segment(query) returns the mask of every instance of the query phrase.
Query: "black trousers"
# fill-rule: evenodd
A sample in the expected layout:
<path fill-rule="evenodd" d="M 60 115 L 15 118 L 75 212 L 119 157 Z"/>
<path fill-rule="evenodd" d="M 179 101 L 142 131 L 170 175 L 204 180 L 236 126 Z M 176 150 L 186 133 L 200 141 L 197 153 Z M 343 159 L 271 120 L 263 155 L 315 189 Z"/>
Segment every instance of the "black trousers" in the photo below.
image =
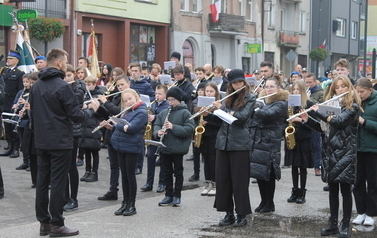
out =
<path fill-rule="evenodd" d="M 322 157 L 322 144 L 321 133 L 314 131 L 312 135 L 313 154 L 314 160 L 314 167 L 315 169 L 319 169 L 321 165 Z"/>
<path fill-rule="evenodd" d="M 79 137 L 75 137 L 74 140 L 73 148 L 71 156 L 71 162 L 70 167 L 67 178 L 66 195 L 66 200 L 67 202 L 69 198 L 76 200 L 77 200 L 78 191 L 79 183 L 79 175 L 76 163 L 76 158 L 78 149 Z"/>
<path fill-rule="evenodd" d="M 95 150 L 85 149 L 85 161 L 86 171 L 93 172 L 98 172 L 99 162 L 99 151 Z M 92 160 L 93 157 L 93 163 L 91 162 Z"/>
<path fill-rule="evenodd" d="M 112 192 L 118 192 L 120 171 L 118 160 L 118 152 L 112 147 L 111 143 L 108 143 L 107 146 L 109 158 L 110 166 L 110 189 L 108 189 Z"/>
<path fill-rule="evenodd" d="M 9 146 L 13 146 L 13 148 L 9 147 L 12 149 L 19 149 L 20 143 L 20 139 L 19 135 L 15 132 L 13 132 L 15 125 L 10 123 L 4 123 L 4 128 L 6 135 L 6 140 L 9 144 Z M 13 113 L 13 111 L 4 111 L 6 112 Z"/>
<path fill-rule="evenodd" d="M 65 193 L 66 189 L 68 172 L 70 167 L 72 150 L 38 150 L 38 172 L 36 194 L 36 214 L 37 220 L 43 223 L 50 223 L 57 226 L 64 226 L 63 207 L 65 204 Z M 49 194 L 49 184 L 51 184 L 50 195 Z"/>
<path fill-rule="evenodd" d="M 352 199 L 351 184 L 343 183 L 328 183 L 329 187 L 329 197 L 330 213 L 332 218 L 337 217 L 338 217 L 339 209 L 339 186 L 340 188 L 343 199 L 343 219 L 349 220 L 351 218 L 352 210 Z"/>
<path fill-rule="evenodd" d="M 202 153 L 202 154 L 204 161 L 204 172 L 205 180 L 209 180 L 215 182 L 215 178 L 216 162 L 216 154 L 214 153 Z"/>
<path fill-rule="evenodd" d="M 357 172 L 356 181 L 353 188 L 353 192 L 355 200 L 358 215 L 366 213 L 369 216 L 377 216 L 377 153 L 365 152 L 357 152 Z"/>
<path fill-rule="evenodd" d="M 194 155 L 193 159 L 194 169 L 194 174 L 198 175 L 199 177 L 200 175 L 200 148 L 198 148 L 194 146 L 192 146 L 193 150 L 193 157 Z"/>
<path fill-rule="evenodd" d="M 216 159 L 216 194 L 214 207 L 217 208 L 217 211 L 233 212 L 235 205 L 235 210 L 238 215 L 246 215 L 252 213 L 251 208 L 249 194 L 250 167 L 249 160 L 249 151 L 227 151 L 217 150 Z"/>
<path fill-rule="evenodd" d="M 180 198 L 183 185 L 183 169 L 184 171 L 183 164 L 183 154 L 164 154 L 162 152 L 160 156 L 165 175 L 165 185 L 166 187 L 165 192 L 165 196 L 170 197 L 176 197 Z M 173 187 L 173 174 L 175 178 L 175 180 L 174 189 Z"/>
<path fill-rule="evenodd" d="M 0 169 L 0 195 L 4 195 L 4 187 L 2 174 L 1 170 L 1 166 Z"/>
<path fill-rule="evenodd" d="M 153 187 L 154 181 L 155 172 L 156 166 L 156 161 L 157 155 L 156 157 L 155 153 L 157 149 L 157 146 L 152 145 L 148 145 L 150 146 L 147 146 L 147 180 L 146 184 L 147 184 Z M 160 166 L 159 179 L 158 185 L 164 185 L 164 179 L 165 181 L 163 166 Z"/>
<path fill-rule="evenodd" d="M 139 152 L 137 160 L 136 168 L 140 168 L 142 171 L 144 161 L 145 151 L 145 146 L 144 146 L 140 154 Z"/>
<path fill-rule="evenodd" d="M 135 171 L 138 154 L 135 154 L 118 152 L 118 159 L 119 165 L 122 175 L 122 185 L 123 195 L 124 201 L 133 202 L 136 200 L 137 186 Z"/>

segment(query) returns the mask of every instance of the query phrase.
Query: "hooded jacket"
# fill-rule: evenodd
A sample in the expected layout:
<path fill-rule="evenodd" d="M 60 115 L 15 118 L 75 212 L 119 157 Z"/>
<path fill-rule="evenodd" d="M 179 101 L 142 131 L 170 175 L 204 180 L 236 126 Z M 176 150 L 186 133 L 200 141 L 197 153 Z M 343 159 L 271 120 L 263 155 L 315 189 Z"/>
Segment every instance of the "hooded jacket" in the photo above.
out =
<path fill-rule="evenodd" d="M 152 88 L 151 86 L 143 76 L 140 80 L 136 81 L 137 80 L 132 80 L 131 83 L 130 88 L 135 90 L 136 91 L 140 94 L 148 95 L 150 99 L 150 101 L 154 101 L 155 99 L 155 93 Z"/>
<path fill-rule="evenodd" d="M 287 124 L 286 122 L 288 107 L 289 92 L 285 90 L 280 90 L 277 94 L 266 98 L 265 101 L 266 105 L 255 111 L 250 124 L 250 129 L 252 149 L 250 159 L 250 167 L 251 177 L 262 180 L 268 181 L 270 178 L 271 169 L 274 169 L 275 177 L 278 181 L 281 177 L 280 163 L 281 157 L 281 141 L 283 136 L 283 132 Z M 264 96 L 266 92 L 262 91 L 259 95 Z"/>
<path fill-rule="evenodd" d="M 63 80 L 65 73 L 55 68 L 46 68 L 39 73 L 40 80 L 38 80 L 34 83 L 30 93 L 30 103 L 35 136 L 35 145 L 37 149 L 48 150 L 60 150 L 73 149 L 73 137 L 72 122 L 77 123 L 83 122 L 93 115 L 94 111 L 93 108 L 82 110 L 82 106 L 78 101 L 70 85 Z"/>
<path fill-rule="evenodd" d="M 364 112 L 359 112 L 359 115 L 365 119 L 364 123 L 358 127 L 357 141 L 357 145 L 358 151 L 364 152 L 368 152 L 377 153 L 377 148 L 376 144 L 377 138 L 377 91 L 373 90 L 371 96 L 363 102 Z"/>
<path fill-rule="evenodd" d="M 188 153 L 191 142 L 194 129 L 194 121 L 188 119 L 191 117 L 191 113 L 187 109 L 187 105 L 183 102 L 175 107 L 171 107 L 170 115 L 167 120 L 173 124 L 172 130 L 166 130 L 167 134 L 165 134 L 162 143 L 167 147 L 161 147 L 160 151 L 165 154 L 186 154 Z M 162 128 L 166 118 L 168 114 L 169 108 L 159 113 L 157 117 L 156 121 L 154 125 L 154 132 L 153 134 L 154 138 L 159 138 L 157 135 L 158 131 Z"/>

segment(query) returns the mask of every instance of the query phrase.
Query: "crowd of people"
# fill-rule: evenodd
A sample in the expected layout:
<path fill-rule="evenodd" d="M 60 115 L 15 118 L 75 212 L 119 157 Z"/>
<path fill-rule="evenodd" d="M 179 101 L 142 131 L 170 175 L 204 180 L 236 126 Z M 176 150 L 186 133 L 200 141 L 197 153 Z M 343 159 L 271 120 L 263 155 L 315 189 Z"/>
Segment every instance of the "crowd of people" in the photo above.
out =
<path fill-rule="evenodd" d="M 218 225 L 240 227 L 247 225 L 247 215 L 252 213 L 249 191 L 250 178 L 254 178 L 258 186 L 261 200 L 254 212 L 263 213 L 275 212 L 274 196 L 277 181 L 281 178 L 282 147 L 284 151 L 283 166 L 291 168 L 292 192 L 287 191 L 287 202 L 301 204 L 306 203 L 306 181 L 309 167 L 328 185 L 323 188 L 329 192 L 330 224 L 320 232 L 322 236 L 336 235 L 343 237 L 350 237 L 350 223 L 369 226 L 374 225 L 373 216 L 377 215 L 376 146 L 374 142 L 377 136 L 376 92 L 373 87 L 373 80 L 362 78 L 355 80 L 349 79 L 350 65 L 346 59 L 339 59 L 321 82 L 305 68 L 298 64 L 286 80 L 282 71 L 274 74 L 272 62 L 262 62 L 250 81 L 241 69 L 226 69 L 219 64 L 213 67 L 209 64 L 193 69 L 191 64 L 182 65 L 180 52 L 172 52 L 170 61 L 175 61 L 174 69 L 164 70 L 156 63 L 150 68 L 143 68 L 137 63 L 131 63 L 126 70 L 107 64 L 103 65 L 101 75 L 90 74 L 88 58 L 80 57 L 76 68 L 68 64 L 68 54 L 62 49 L 51 49 L 46 56 L 38 56 L 35 61 L 39 72 L 25 74 L 16 67 L 21 55 L 12 50 L 7 57 L 7 65 L 1 71 L 4 86 L 2 115 L 8 146 L 0 156 L 18 157 L 21 148 L 23 159 L 17 170 L 30 170 L 32 187 L 36 189 L 36 216 L 40 224 L 40 235 L 61 236 L 77 235 L 80 231 L 64 227 L 63 211 L 71 211 L 78 208 L 78 194 L 79 182 L 95 182 L 99 180 L 99 151 L 103 148 L 107 149 L 110 168 L 110 188 L 99 200 L 118 200 L 119 182 L 120 175 L 123 198 L 120 208 L 113 213 L 117 215 L 131 216 L 136 214 L 137 186 L 136 175 L 142 173 L 145 157 L 147 157 L 147 180 L 140 190 L 146 192 L 153 191 L 156 163 L 161 164 L 156 191 L 166 195 L 157 205 L 162 206 L 180 206 L 183 181 L 183 156 L 189 153 L 191 145 L 194 173 L 188 180 L 197 182 L 200 178 L 200 161 L 204 162 L 204 186 L 201 196 L 215 196 L 214 208 L 226 214 Z M 339 226 L 339 187 L 343 198 L 342 220 Z M 352 220 L 352 192 L 354 196 L 358 215 Z M 0 197 L 4 197 L 4 187 L 0 170 Z M 205 106 L 201 105 L 202 98 L 211 98 L 211 103 Z M 80 179 L 77 166 L 84 166 L 85 172 Z M 167 75 L 171 82 L 167 84 L 160 80 Z"/>

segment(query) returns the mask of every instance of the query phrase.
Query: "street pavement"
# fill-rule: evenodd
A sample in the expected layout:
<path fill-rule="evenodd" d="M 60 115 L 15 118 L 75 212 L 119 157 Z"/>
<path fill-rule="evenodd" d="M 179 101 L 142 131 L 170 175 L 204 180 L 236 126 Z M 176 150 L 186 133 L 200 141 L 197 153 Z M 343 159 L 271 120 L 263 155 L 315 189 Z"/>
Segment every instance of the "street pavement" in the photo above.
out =
<path fill-rule="evenodd" d="M 313 169 L 308 169 L 307 195 L 305 204 L 287 203 L 287 199 L 290 195 L 292 185 L 290 172 L 289 168 L 282 169 L 282 179 L 277 182 L 275 200 L 276 212 L 268 214 L 253 214 L 248 216 L 248 225 L 242 228 L 220 227 L 216 224 L 225 216 L 213 209 L 214 197 L 200 196 L 204 184 L 203 164 L 201 163 L 200 182 L 189 182 L 188 178 L 193 174 L 193 161 L 186 161 L 190 153 L 184 157 L 184 190 L 182 194 L 182 203 L 180 207 L 158 207 L 158 202 L 164 198 L 164 194 L 156 193 L 159 167 L 156 167 L 156 176 L 153 192 L 141 192 L 140 188 L 146 182 L 146 158 L 144 162 L 143 174 L 137 176 L 138 189 L 136 205 L 137 211 L 136 215 L 128 217 L 114 215 L 114 211 L 120 207 L 122 192 L 118 192 L 120 197 L 118 201 L 98 201 L 97 197 L 107 192 L 109 185 L 109 163 L 106 158 L 107 149 L 100 150 L 99 181 L 91 183 L 85 182 L 80 182 L 78 199 L 79 207 L 76 211 L 64 213 L 66 226 L 73 229 L 80 229 L 80 237 L 102 238 L 107 237 L 320 237 L 320 230 L 326 226 L 329 214 L 328 201 L 328 193 L 322 190 L 324 184 L 319 177 L 315 177 Z M 0 165 L 2 170 L 5 187 L 5 197 L 0 200 L 0 237 L 8 238 L 39 237 L 39 224 L 36 220 L 34 208 L 35 190 L 31 188 L 30 172 L 14 170 L 22 161 L 21 157 L 13 159 L 6 157 L 0 157 Z M 359 226 L 352 229 L 353 237 L 377 237 L 377 233 L 374 227 Z M 259 204 L 260 198 L 257 184 L 249 183 L 250 198 L 253 209 Z M 80 176 L 84 175 L 85 169 L 83 165 L 79 169 Z M 0 141 L 1 152 L 5 141 Z M 352 218 L 356 216 L 355 205 Z"/>

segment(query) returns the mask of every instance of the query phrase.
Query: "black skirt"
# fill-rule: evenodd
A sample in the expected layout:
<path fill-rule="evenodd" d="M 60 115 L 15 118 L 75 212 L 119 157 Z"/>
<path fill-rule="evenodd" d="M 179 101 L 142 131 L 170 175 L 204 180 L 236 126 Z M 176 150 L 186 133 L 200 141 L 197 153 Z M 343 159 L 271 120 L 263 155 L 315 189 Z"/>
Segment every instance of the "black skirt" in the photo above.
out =
<path fill-rule="evenodd" d="M 289 150 L 285 145 L 285 155 L 284 164 L 286 165 L 295 166 L 303 168 L 313 168 L 314 166 L 313 148 L 311 139 L 306 139 L 302 140 L 296 141 L 296 145 L 293 150 Z"/>

